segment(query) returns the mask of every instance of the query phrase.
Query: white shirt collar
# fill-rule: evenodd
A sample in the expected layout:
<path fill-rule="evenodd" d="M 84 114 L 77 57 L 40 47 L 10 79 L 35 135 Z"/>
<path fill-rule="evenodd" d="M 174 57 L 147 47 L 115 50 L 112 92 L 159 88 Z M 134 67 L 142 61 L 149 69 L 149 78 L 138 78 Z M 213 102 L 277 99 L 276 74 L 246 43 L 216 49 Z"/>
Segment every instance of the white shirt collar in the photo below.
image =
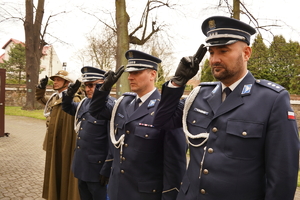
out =
<path fill-rule="evenodd" d="M 140 98 L 141 99 L 141 101 L 140 105 L 148 99 L 156 89 L 155 87 L 154 89 L 141 97 L 139 97 L 137 94 L 136 99 Z"/>
<path fill-rule="evenodd" d="M 248 69 L 247 72 L 241 79 L 240 79 L 234 83 L 232 85 L 228 86 L 231 90 L 232 91 L 236 88 L 239 83 L 243 80 L 248 73 Z M 227 86 L 225 86 L 222 82 L 222 93 L 223 91 Z"/>
<path fill-rule="evenodd" d="M 61 97 L 62 99 L 62 93 L 63 91 L 59 93 L 57 90 L 56 92 L 60 99 Z M 68 89 L 63 90 L 66 91 Z"/>

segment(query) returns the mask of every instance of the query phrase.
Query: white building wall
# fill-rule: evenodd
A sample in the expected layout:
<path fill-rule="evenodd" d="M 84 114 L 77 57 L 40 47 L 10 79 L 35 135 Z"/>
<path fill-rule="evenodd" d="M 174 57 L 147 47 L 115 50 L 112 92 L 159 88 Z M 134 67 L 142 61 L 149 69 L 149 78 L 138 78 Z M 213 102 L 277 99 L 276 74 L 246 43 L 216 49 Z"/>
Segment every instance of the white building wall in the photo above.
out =
<path fill-rule="evenodd" d="M 59 71 L 59 70 L 63 69 L 61 61 L 60 61 L 58 56 L 53 47 L 54 46 L 48 45 L 50 46 L 45 46 L 43 52 L 44 56 L 41 58 L 40 62 L 40 69 L 41 73 L 39 75 L 39 80 L 47 75 L 49 77 L 53 75 Z M 3 60 L 9 60 L 9 55 L 8 53 L 15 44 L 13 39 L 12 38 L 4 49 L 5 53 L 4 52 Z"/>
<path fill-rule="evenodd" d="M 10 42 L 6 47 L 4 50 L 5 50 L 5 52 L 3 60 L 6 60 L 6 62 L 9 58 L 8 51 L 9 53 L 11 49 L 15 44 L 12 42 Z"/>
<path fill-rule="evenodd" d="M 39 79 L 44 78 L 46 74 L 49 77 L 56 73 L 60 70 L 62 69 L 62 64 L 57 55 L 53 47 L 54 46 L 49 46 L 45 47 L 44 53 L 47 55 L 44 55 L 41 59 L 41 63 L 40 68 L 41 72 L 39 75 Z"/>

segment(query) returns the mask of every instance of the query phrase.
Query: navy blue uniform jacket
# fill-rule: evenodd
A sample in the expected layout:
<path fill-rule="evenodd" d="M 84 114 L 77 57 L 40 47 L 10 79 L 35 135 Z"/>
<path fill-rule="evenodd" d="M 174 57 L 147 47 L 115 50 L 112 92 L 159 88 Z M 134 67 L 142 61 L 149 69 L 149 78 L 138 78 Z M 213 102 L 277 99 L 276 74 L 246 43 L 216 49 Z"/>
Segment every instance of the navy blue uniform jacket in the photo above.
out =
<path fill-rule="evenodd" d="M 114 104 L 114 97 L 108 97 L 104 103 L 96 108 L 101 110 L 101 118 L 99 115 L 98 120 L 89 113 L 89 108 L 91 99 L 86 98 L 82 100 L 80 107 L 75 117 L 76 110 L 79 104 L 80 103 L 73 102 L 71 98 L 64 95 L 63 98 L 62 107 L 64 111 L 74 116 L 77 121 L 77 135 L 76 146 L 73 158 L 72 165 L 72 170 L 75 177 L 83 181 L 90 182 L 99 182 L 99 174 L 109 177 L 112 163 L 112 156 L 108 153 L 109 147 L 109 143 L 108 126 L 111 114 L 111 111 Z"/>
<path fill-rule="evenodd" d="M 280 200 L 293 200 L 296 187 L 299 162 L 299 143 L 297 126 L 290 103 L 289 94 L 284 88 L 272 82 L 264 80 L 255 80 L 249 71 L 246 76 L 228 97 L 222 102 L 221 82 L 203 84 L 189 110 L 186 121 L 189 132 L 193 135 L 208 132 L 209 137 L 206 143 L 199 147 L 190 146 L 190 162 L 177 199 L 182 200 Z M 165 85 L 163 88 L 162 97 L 154 122 L 154 126 L 167 128 L 181 126 L 182 110 L 185 101 L 178 103 L 184 88 L 170 88 Z M 204 139 L 189 139 L 194 144 L 198 144 Z"/>
<path fill-rule="evenodd" d="M 164 132 L 159 130 L 152 126 L 155 112 L 160 100 L 160 94 L 156 89 L 144 103 L 134 111 L 134 105 L 135 93 L 125 93 L 123 99 L 120 103 L 116 111 L 115 116 L 112 116 L 114 132 L 114 135 L 117 141 L 121 135 L 125 135 L 124 144 L 119 148 L 114 147 L 113 154 L 114 159 L 108 187 L 108 193 L 110 200 L 174 200 L 177 196 L 182 178 L 186 168 L 186 142 L 183 133 L 181 129 L 177 129 L 166 136 Z M 101 91 L 95 91 L 92 100 L 96 102 L 105 94 Z M 119 154 L 122 147 L 123 153 Z M 93 109 L 93 102 L 90 108 Z"/>

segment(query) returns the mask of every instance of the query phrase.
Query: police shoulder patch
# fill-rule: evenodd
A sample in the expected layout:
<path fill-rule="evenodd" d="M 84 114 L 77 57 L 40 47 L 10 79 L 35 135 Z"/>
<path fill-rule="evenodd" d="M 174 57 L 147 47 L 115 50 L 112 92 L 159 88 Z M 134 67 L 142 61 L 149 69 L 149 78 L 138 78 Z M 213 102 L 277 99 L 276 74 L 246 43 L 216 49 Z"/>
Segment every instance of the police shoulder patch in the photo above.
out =
<path fill-rule="evenodd" d="M 282 92 L 280 91 L 284 90 L 286 89 L 282 86 L 273 82 L 267 80 L 261 79 L 257 79 L 256 82 L 258 84 L 271 89 L 277 92 Z"/>
<path fill-rule="evenodd" d="M 134 98 L 137 94 L 133 92 L 126 92 L 121 95 L 126 96 L 134 96 Z"/>
<path fill-rule="evenodd" d="M 198 85 L 201 86 L 215 86 L 219 84 L 219 82 L 202 82 Z"/>

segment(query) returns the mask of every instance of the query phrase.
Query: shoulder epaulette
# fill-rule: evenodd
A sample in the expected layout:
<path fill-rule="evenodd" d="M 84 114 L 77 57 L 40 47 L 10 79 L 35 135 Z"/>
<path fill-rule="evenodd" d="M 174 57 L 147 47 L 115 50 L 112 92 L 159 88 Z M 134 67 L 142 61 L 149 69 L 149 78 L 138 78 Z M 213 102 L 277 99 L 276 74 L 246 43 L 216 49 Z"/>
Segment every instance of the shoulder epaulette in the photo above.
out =
<path fill-rule="evenodd" d="M 126 96 L 134 96 L 134 98 L 137 94 L 133 92 L 126 92 L 121 95 Z"/>
<path fill-rule="evenodd" d="M 218 82 L 202 82 L 198 85 L 201 86 L 214 86 L 220 83 Z"/>
<path fill-rule="evenodd" d="M 280 91 L 284 90 L 286 89 L 282 86 L 273 82 L 267 80 L 261 79 L 257 79 L 256 82 L 258 84 L 271 89 L 277 92 L 282 92 Z"/>

